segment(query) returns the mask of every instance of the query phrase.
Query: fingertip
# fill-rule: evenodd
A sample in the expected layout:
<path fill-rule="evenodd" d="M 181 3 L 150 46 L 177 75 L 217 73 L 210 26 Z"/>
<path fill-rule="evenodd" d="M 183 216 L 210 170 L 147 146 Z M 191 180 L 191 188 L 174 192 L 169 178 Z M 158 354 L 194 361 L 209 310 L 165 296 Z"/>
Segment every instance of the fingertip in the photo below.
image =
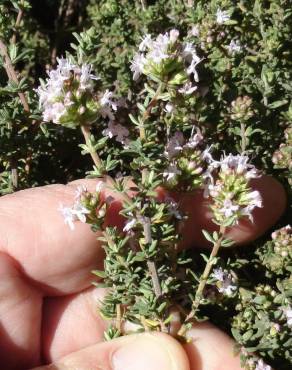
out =
<path fill-rule="evenodd" d="M 208 323 L 196 323 L 188 333 L 188 338 L 191 341 L 183 346 L 188 356 L 190 362 L 191 370 L 241 370 L 241 368 L 239 356 L 235 356 L 234 349 L 235 342 L 227 335 L 223 331 Z"/>
<path fill-rule="evenodd" d="M 117 370 L 190 370 L 189 363 L 185 352 L 178 342 L 170 336 L 160 333 L 145 333 L 122 337 L 105 343 L 98 344 L 91 346 L 69 355 L 49 367 L 41 367 L 37 370 L 67 370 L 75 368 L 79 370 L 96 370 L 100 369 Z"/>

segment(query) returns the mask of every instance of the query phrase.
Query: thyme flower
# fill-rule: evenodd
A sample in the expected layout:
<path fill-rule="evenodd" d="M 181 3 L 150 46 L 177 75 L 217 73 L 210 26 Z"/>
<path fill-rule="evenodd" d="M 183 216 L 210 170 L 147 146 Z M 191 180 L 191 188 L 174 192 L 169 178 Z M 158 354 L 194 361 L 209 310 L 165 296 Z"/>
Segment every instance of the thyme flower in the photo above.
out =
<path fill-rule="evenodd" d="M 248 184 L 250 179 L 259 177 L 259 171 L 252 165 L 248 163 L 248 156 L 236 155 L 236 156 L 229 154 L 229 155 L 222 157 L 220 161 L 215 161 L 209 157 L 210 163 L 209 168 L 205 176 L 208 181 L 207 182 L 205 192 L 205 196 L 212 196 L 214 204 L 211 207 L 214 213 L 215 218 L 218 223 L 236 224 L 241 217 L 246 216 L 253 220 L 252 211 L 257 207 L 262 208 L 262 199 L 260 194 L 257 190 L 252 191 Z"/>
<path fill-rule="evenodd" d="M 143 74 L 149 77 L 155 81 L 159 80 L 162 81 L 167 79 L 170 86 L 173 85 L 180 85 L 179 92 L 183 94 L 190 94 L 197 89 L 188 76 L 192 75 L 195 82 L 199 82 L 199 78 L 196 67 L 202 60 L 197 54 L 195 46 L 192 43 L 188 42 L 184 44 L 179 41 L 179 32 L 175 29 L 173 29 L 168 32 L 159 35 L 154 39 L 148 34 L 143 38 L 138 48 L 139 52 L 135 54 L 132 62 L 130 68 L 133 73 L 133 78 L 135 81 Z"/>
<path fill-rule="evenodd" d="M 81 120 L 90 123 L 96 117 L 98 109 L 98 105 L 94 104 L 93 99 L 93 80 L 97 80 L 100 78 L 91 73 L 92 67 L 86 63 L 81 66 L 74 64 L 69 60 L 64 58 L 57 58 L 58 65 L 56 69 L 49 71 L 47 80 L 38 87 L 37 92 L 39 96 L 39 105 L 43 112 L 43 120 L 46 122 L 52 122 L 56 124 L 61 124 L 70 127 L 74 127 L 80 124 Z"/>

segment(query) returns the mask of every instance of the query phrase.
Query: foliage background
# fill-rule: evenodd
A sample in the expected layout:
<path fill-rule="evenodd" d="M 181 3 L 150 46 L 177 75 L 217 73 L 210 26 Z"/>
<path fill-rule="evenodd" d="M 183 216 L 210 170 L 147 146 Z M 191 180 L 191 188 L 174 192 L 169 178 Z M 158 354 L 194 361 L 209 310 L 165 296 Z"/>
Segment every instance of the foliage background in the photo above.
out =
<path fill-rule="evenodd" d="M 95 71 L 101 78 L 105 87 L 114 88 L 118 94 L 130 97 L 142 87 L 133 83 L 129 65 L 141 36 L 146 33 L 156 34 L 175 26 L 185 35 L 195 25 L 200 25 L 199 48 L 205 60 L 201 67 L 201 88 L 207 91 L 203 101 L 194 101 L 191 117 L 206 133 L 215 148 L 233 152 L 240 149 L 241 126 L 230 110 L 230 103 L 237 98 L 247 95 L 251 98 L 250 116 L 245 123 L 245 133 L 247 140 L 247 149 L 258 166 L 277 177 L 288 178 L 287 168 L 275 171 L 271 156 L 284 140 L 284 131 L 292 122 L 291 94 L 292 90 L 291 79 L 291 4 L 287 1 L 241 1 L 238 6 L 236 1 L 197 1 L 159 0 L 155 1 L 135 0 L 73 0 L 17 1 L 3 0 L 1 4 L 0 32 L 2 41 L 8 46 L 9 53 L 18 75 L 19 85 L 9 83 L 2 63 L 0 71 L 1 178 L 1 194 L 21 188 L 55 182 L 64 182 L 84 175 L 88 167 L 88 160 L 81 157 L 76 148 L 81 139 L 76 132 L 51 125 L 44 126 L 41 122 L 36 95 L 33 90 L 46 75 L 46 69 L 55 65 L 57 56 L 64 56 L 67 51 L 77 50 L 79 57 L 93 65 Z M 232 14 L 232 22 L 224 30 L 213 22 L 217 8 L 228 9 Z M 228 43 L 235 38 L 242 44 L 243 52 L 233 55 L 227 54 Z M 17 91 L 24 91 L 29 101 L 30 112 L 25 114 L 17 96 Z M 15 26 L 19 7 L 24 13 L 19 25 Z M 285 166 L 291 169 L 291 153 Z M 17 169 L 17 182 L 14 174 Z"/>

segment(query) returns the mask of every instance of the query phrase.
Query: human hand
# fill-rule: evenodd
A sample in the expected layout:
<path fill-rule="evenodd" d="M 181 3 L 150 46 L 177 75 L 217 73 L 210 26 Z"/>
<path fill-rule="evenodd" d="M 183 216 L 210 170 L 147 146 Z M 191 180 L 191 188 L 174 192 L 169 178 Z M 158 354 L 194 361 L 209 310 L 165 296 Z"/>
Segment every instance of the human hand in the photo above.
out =
<path fill-rule="evenodd" d="M 51 362 L 55 363 L 48 369 L 67 369 L 160 370 L 178 369 L 183 370 L 240 370 L 239 358 L 232 356 L 233 341 L 216 328 L 208 324 L 198 324 L 191 331 L 192 343 L 182 346 L 171 337 L 160 333 L 142 334 L 127 336 L 106 343 L 102 342 L 103 333 L 107 325 L 97 313 L 97 300 L 102 297 L 103 290 L 91 287 L 92 277 L 90 271 L 97 268 L 102 268 L 103 250 L 87 224 L 77 223 L 74 232 L 64 226 L 63 218 L 58 211 L 59 203 L 72 204 L 78 181 L 67 185 L 54 185 L 27 190 L 3 197 L 0 201 L 0 340 L 0 361 L 2 369 L 25 369 Z M 81 183 L 86 185 L 89 190 L 95 187 L 95 183 L 84 179 Z"/>

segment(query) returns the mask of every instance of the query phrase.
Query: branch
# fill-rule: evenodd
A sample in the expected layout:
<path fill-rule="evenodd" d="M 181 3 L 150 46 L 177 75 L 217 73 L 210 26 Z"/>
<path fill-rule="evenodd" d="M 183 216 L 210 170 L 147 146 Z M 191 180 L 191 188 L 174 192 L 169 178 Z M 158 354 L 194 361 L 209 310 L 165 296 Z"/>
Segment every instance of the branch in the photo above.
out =
<path fill-rule="evenodd" d="M 88 127 L 89 126 L 81 125 L 81 129 L 83 136 L 84 136 L 87 147 L 90 149 L 90 154 L 95 165 L 99 170 L 102 166 L 102 163 L 96 151 L 92 150 L 92 147 L 90 139 L 90 128 Z"/>
<path fill-rule="evenodd" d="M 151 113 L 152 108 L 155 106 L 158 98 L 163 89 L 163 84 L 160 83 L 155 93 L 155 94 L 148 105 L 147 109 L 145 111 L 142 116 L 142 125 L 140 128 L 140 138 L 141 140 L 145 140 L 146 138 L 146 136 L 144 124 L 146 120 L 147 120 Z"/>
<path fill-rule="evenodd" d="M 225 235 L 226 227 L 222 226 L 220 226 L 219 234 L 220 236 L 218 240 L 216 242 L 213 247 L 208 261 L 205 267 L 203 274 L 201 275 L 200 282 L 195 295 L 195 299 L 194 300 L 192 309 L 188 316 L 186 317 L 185 322 L 180 329 L 178 333 L 178 336 L 184 336 L 188 328 L 187 329 L 187 324 L 194 318 L 201 301 L 202 295 L 212 268 L 214 259 L 217 255 L 220 248 Z"/>
<path fill-rule="evenodd" d="M 3 58 L 4 62 L 4 67 L 6 71 L 8 77 L 11 82 L 12 80 L 15 84 L 19 85 L 19 81 L 11 60 L 8 53 L 7 48 L 3 41 L 0 38 L 0 54 Z M 24 93 L 20 92 L 18 94 L 22 104 L 25 111 L 28 112 L 30 111 L 28 103 Z"/>
<path fill-rule="evenodd" d="M 15 24 L 15 30 L 13 35 L 11 39 L 11 43 L 15 44 L 16 40 L 17 33 L 17 29 L 19 26 L 22 19 L 23 14 L 23 10 L 21 9 L 19 9 L 17 17 Z"/>

